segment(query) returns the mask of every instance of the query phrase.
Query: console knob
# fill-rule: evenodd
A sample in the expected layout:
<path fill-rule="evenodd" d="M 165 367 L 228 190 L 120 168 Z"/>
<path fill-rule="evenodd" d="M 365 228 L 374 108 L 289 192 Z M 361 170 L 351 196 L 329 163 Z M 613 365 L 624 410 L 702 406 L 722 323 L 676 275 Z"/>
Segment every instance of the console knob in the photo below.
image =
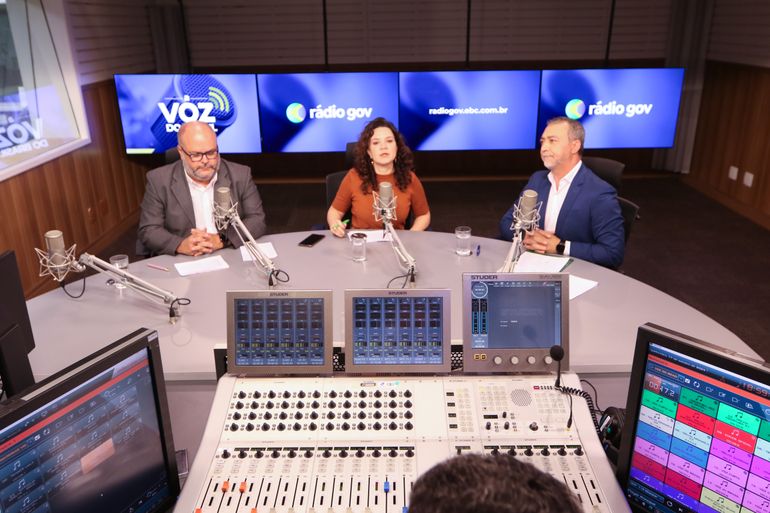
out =
<path fill-rule="evenodd" d="M 250 405 L 251 409 L 258 409 L 259 405 L 257 401 L 252 401 Z"/>
<path fill-rule="evenodd" d="M 289 391 L 285 391 L 283 394 L 283 397 L 287 399 L 291 397 L 291 393 Z"/>
<path fill-rule="evenodd" d="M 249 431 L 253 431 L 255 427 L 254 424 L 250 423 L 249 422 L 246 426 L 246 430 Z"/>
<path fill-rule="evenodd" d="M 322 453 L 322 456 L 325 458 L 329 458 L 331 456 L 331 452 L 327 449 Z"/>
<path fill-rule="evenodd" d="M 357 417 L 360 419 L 365 419 L 366 417 L 366 412 L 362 411 L 358 413 Z"/>
<path fill-rule="evenodd" d="M 314 420 L 318 418 L 319 415 L 318 414 L 316 411 L 314 411 L 310 413 L 309 417 Z"/>
<path fill-rule="evenodd" d="M 358 458 L 362 458 L 364 455 L 364 451 L 360 449 L 356 451 L 355 456 Z"/>
<path fill-rule="evenodd" d="M 567 455 L 567 451 L 566 451 L 565 447 L 560 447 L 557 452 L 557 454 L 561 456 L 565 456 Z"/>
<path fill-rule="evenodd" d="M 253 397 L 256 399 L 257 399 L 261 398 L 262 394 L 258 391 L 256 391 L 253 393 Z"/>
<path fill-rule="evenodd" d="M 382 403 L 379 401 L 375 401 L 373 405 L 374 407 L 379 409 L 380 408 L 382 407 Z"/>
<path fill-rule="evenodd" d="M 299 423 L 295 423 L 293 426 L 293 430 L 295 431 L 299 431 L 301 428 L 301 424 Z"/>
<path fill-rule="evenodd" d="M 311 422 L 308 427 L 311 431 L 315 431 L 317 429 L 317 425 L 315 423 Z"/>
<path fill-rule="evenodd" d="M 260 459 L 264 456 L 264 452 L 261 450 L 257 450 L 255 454 L 255 458 Z"/>
<path fill-rule="evenodd" d="M 272 418 L 272 414 L 270 412 L 266 412 L 263 416 L 264 419 L 266 420 L 270 420 Z"/>
<path fill-rule="evenodd" d="M 533 421 L 529 426 L 529 429 L 533 431 L 537 431 L 539 428 L 538 423 Z"/>
<path fill-rule="evenodd" d="M 344 449 L 343 449 L 339 452 L 338 456 L 342 458 L 346 458 L 348 456 L 348 452 Z"/>
<path fill-rule="evenodd" d="M 410 390 L 406 390 L 403 395 L 404 395 L 404 397 L 410 398 L 412 396 L 412 392 Z"/>
<path fill-rule="evenodd" d="M 519 359 L 517 356 L 511 356 L 510 359 L 510 363 L 513 365 L 518 365 L 520 360 Z"/>
<path fill-rule="evenodd" d="M 273 402 L 272 401 L 268 401 L 265 406 L 267 407 L 265 408 L 271 409 L 275 406 Z"/>
<path fill-rule="evenodd" d="M 382 426 L 381 425 L 379 422 L 375 422 L 373 426 L 374 429 L 376 430 L 380 430 Z"/>
<path fill-rule="evenodd" d="M 492 425 L 490 421 L 487 421 L 485 425 L 485 429 L 487 430 L 491 430 Z"/>
<path fill-rule="evenodd" d="M 396 419 L 398 416 L 396 412 L 395 411 L 391 411 L 388 416 L 391 419 Z"/>
<path fill-rule="evenodd" d="M 345 421 L 342 425 L 342 429 L 345 431 L 349 430 L 350 429 L 350 425 L 346 422 Z"/>
<path fill-rule="evenodd" d="M 329 401 L 328 406 L 330 408 L 336 408 L 336 402 L 334 401 Z"/>
<path fill-rule="evenodd" d="M 403 406 L 406 408 L 411 408 L 413 405 L 411 401 L 408 400 L 404 402 Z"/>
<path fill-rule="evenodd" d="M 286 427 L 283 423 L 279 423 L 277 427 L 279 431 L 283 431 L 287 428 Z"/>
<path fill-rule="evenodd" d="M 395 390 L 391 390 L 388 395 L 390 396 L 388 397 L 395 398 L 397 396 L 397 392 Z"/>
<path fill-rule="evenodd" d="M 410 448 L 406 451 L 405 455 L 410 458 L 414 456 L 414 451 Z"/>
<path fill-rule="evenodd" d="M 283 411 L 279 414 L 279 419 L 284 420 L 288 417 L 288 416 L 287 412 Z"/>
<path fill-rule="evenodd" d="M 530 356 L 527 357 L 527 362 L 532 365 L 534 365 L 536 362 L 537 361 L 535 357 L 530 355 Z"/>
<path fill-rule="evenodd" d="M 583 451 L 581 446 L 579 446 L 574 450 L 574 454 L 579 456 L 583 454 Z"/>
<path fill-rule="evenodd" d="M 372 456 L 376 458 L 380 457 L 381 456 L 381 452 L 377 449 L 374 449 L 373 453 L 372 451 Z"/>
<path fill-rule="evenodd" d="M 404 417 L 407 419 L 411 419 L 413 416 L 412 412 L 411 411 L 407 411 L 404 413 Z"/>
<path fill-rule="evenodd" d="M 231 456 L 230 452 L 226 449 L 222 451 L 221 457 L 225 459 L 227 459 Z"/>
<path fill-rule="evenodd" d="M 359 422 L 357 425 L 358 430 L 365 430 L 366 426 L 363 422 Z"/>
<path fill-rule="evenodd" d="M 396 401 L 392 400 L 391 400 L 388 405 L 391 408 L 396 408 L 398 405 Z"/>
<path fill-rule="evenodd" d="M 549 448 L 548 447 L 544 447 L 541 451 L 541 454 L 544 456 L 549 456 L 550 454 Z"/>
<path fill-rule="evenodd" d="M 366 407 L 366 402 L 362 400 L 358 403 L 359 408 L 363 409 L 364 408 Z"/>
<path fill-rule="evenodd" d="M 496 365 L 501 365 L 503 361 L 502 357 L 498 355 L 493 358 L 493 363 Z"/>
<path fill-rule="evenodd" d="M 240 401 L 238 401 L 235 406 L 237 410 L 238 409 L 242 409 L 244 407 L 244 403 L 243 403 Z"/>
<path fill-rule="evenodd" d="M 508 450 L 508 454 L 511 456 L 515 456 L 517 455 L 516 451 L 514 447 L 512 447 Z"/>
<path fill-rule="evenodd" d="M 313 452 L 309 449 L 305 451 L 304 456 L 306 458 L 311 458 L 313 456 Z"/>
<path fill-rule="evenodd" d="M 289 451 L 288 456 L 290 458 L 295 458 L 297 454 L 296 455 L 296 451 L 292 449 L 292 450 Z"/>
<path fill-rule="evenodd" d="M 327 418 L 329 419 L 333 419 L 337 416 L 336 415 L 334 412 L 330 411 L 329 413 L 328 411 Z"/>
<path fill-rule="evenodd" d="M 233 419 L 236 420 L 240 420 L 241 416 L 242 415 L 238 412 L 235 412 L 232 416 Z"/>
<path fill-rule="evenodd" d="M 334 398 L 338 397 L 337 396 L 337 395 L 336 391 L 332 390 L 329 394 L 329 397 Z"/>
<path fill-rule="evenodd" d="M 299 391 L 297 395 L 298 398 L 304 398 L 306 397 L 306 393 L 303 391 Z"/>
<path fill-rule="evenodd" d="M 510 428 L 510 423 L 506 421 L 504 424 L 504 429 L 507 430 Z"/>
<path fill-rule="evenodd" d="M 411 422 L 407 422 L 404 426 L 404 428 L 408 430 L 412 430 L 413 428 L 413 426 Z"/>
<path fill-rule="evenodd" d="M 550 355 L 546 355 L 544 358 L 544 362 L 548 365 L 550 365 L 553 363 L 553 359 Z"/>
<path fill-rule="evenodd" d="M 280 456 L 280 452 L 276 449 L 274 449 L 271 454 L 271 457 L 274 458 L 274 459 L 279 457 Z"/>
<path fill-rule="evenodd" d="M 382 413 L 378 411 L 376 411 L 373 413 L 373 417 L 376 419 L 380 419 L 382 417 Z"/>
<path fill-rule="evenodd" d="M 272 399 L 276 397 L 276 393 L 272 390 L 270 390 L 267 395 L 268 395 L 269 398 Z"/>
<path fill-rule="evenodd" d="M 244 450 L 241 450 L 238 455 L 238 459 L 239 457 L 241 459 L 246 458 L 247 454 L 248 453 Z"/>
<path fill-rule="evenodd" d="M 326 430 L 330 431 L 334 429 L 334 427 L 333 423 L 330 422 L 326 424 Z"/>
<path fill-rule="evenodd" d="M 318 409 L 320 407 L 320 403 L 317 401 L 313 401 L 311 404 L 311 408 L 316 409 Z"/>
<path fill-rule="evenodd" d="M 241 390 L 238 394 L 238 398 L 242 399 L 246 398 L 247 394 L 243 391 Z"/>
<path fill-rule="evenodd" d="M 317 399 L 321 397 L 321 393 L 317 390 L 312 393 L 312 397 Z"/>
<path fill-rule="evenodd" d="M 299 411 L 295 413 L 294 418 L 298 420 L 302 419 L 303 418 L 303 414 Z"/>
<path fill-rule="evenodd" d="M 527 456 L 531 456 L 534 454 L 532 449 L 531 447 L 527 447 L 524 452 L 525 455 Z"/>
<path fill-rule="evenodd" d="M 344 393 L 344 397 L 347 398 L 353 397 L 352 396 L 352 392 L 350 390 L 346 390 Z"/>
<path fill-rule="evenodd" d="M 395 422 L 391 422 L 388 427 L 389 427 L 390 430 L 396 430 L 398 427 L 396 423 Z"/>
<path fill-rule="evenodd" d="M 397 456 L 398 454 L 396 450 L 395 449 L 391 449 L 388 454 L 388 456 L 393 458 Z"/>
<path fill-rule="evenodd" d="M 347 420 L 351 418 L 351 413 L 348 411 L 344 411 L 342 415 L 342 418 Z"/>
<path fill-rule="evenodd" d="M 376 390 L 374 393 L 374 395 L 377 399 L 378 398 L 382 397 L 382 392 L 380 390 Z"/>
<path fill-rule="evenodd" d="M 500 454 L 499 449 L 500 448 L 496 447 L 492 449 L 491 454 L 494 455 L 498 455 Z"/>
<path fill-rule="evenodd" d="M 238 424 L 234 422 L 233 422 L 230 427 L 230 430 L 233 431 L 237 431 L 238 429 Z"/>
<path fill-rule="evenodd" d="M 359 397 L 362 398 L 366 398 L 367 396 L 367 392 L 365 390 L 361 390 L 359 393 Z"/>
<path fill-rule="evenodd" d="M 270 429 L 270 425 L 267 423 L 263 423 L 261 427 L 262 430 L 264 431 L 268 431 Z"/>
<path fill-rule="evenodd" d="M 347 400 L 343 403 L 343 407 L 347 409 L 349 409 L 352 405 L 353 404 L 349 401 Z"/>
<path fill-rule="evenodd" d="M 302 401 L 298 401 L 296 404 L 296 408 L 299 409 L 303 409 L 305 405 L 304 404 Z"/>

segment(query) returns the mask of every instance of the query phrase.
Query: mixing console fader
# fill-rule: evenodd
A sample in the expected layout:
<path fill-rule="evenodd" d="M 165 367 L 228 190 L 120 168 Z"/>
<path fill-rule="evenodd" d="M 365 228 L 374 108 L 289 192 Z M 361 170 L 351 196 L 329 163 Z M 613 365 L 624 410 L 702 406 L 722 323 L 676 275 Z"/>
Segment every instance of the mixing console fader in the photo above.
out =
<path fill-rule="evenodd" d="M 553 388 L 552 376 L 447 376 L 437 377 L 225 378 L 221 379 L 201 446 L 175 512 L 233 512 L 402 513 L 408 509 L 410 488 L 419 475 L 446 458 L 468 452 L 509 454 L 531 463 L 566 483 L 588 512 L 628 511 L 627 506 L 597 439 L 585 402 L 575 396 L 572 428 L 567 427 L 570 414 L 568 397 Z M 579 387 L 576 375 L 563 375 L 567 386 Z"/>

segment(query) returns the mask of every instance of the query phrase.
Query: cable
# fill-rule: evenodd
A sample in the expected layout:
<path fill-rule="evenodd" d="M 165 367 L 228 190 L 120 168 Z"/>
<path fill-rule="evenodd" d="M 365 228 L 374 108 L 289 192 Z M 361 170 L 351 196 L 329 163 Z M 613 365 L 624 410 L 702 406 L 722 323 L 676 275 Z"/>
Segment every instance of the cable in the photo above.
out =
<path fill-rule="evenodd" d="M 400 288 L 406 288 L 406 286 L 409 281 L 410 274 L 409 273 L 405 274 L 399 275 L 391 279 L 387 284 L 386 288 L 391 288 L 391 284 L 395 281 L 402 278 L 404 279 L 404 281 Z"/>
<path fill-rule="evenodd" d="M 84 293 L 86 288 L 86 277 L 84 274 L 81 279 L 82 281 L 82 288 L 81 292 L 77 295 L 73 295 L 68 292 L 66 288 L 66 284 L 63 281 L 59 283 L 60 286 L 67 296 L 71 297 L 69 298 L 77 299 L 83 296 Z"/>
<path fill-rule="evenodd" d="M 586 392 L 582 390 L 569 387 L 559 386 L 561 387 L 554 387 L 554 389 L 558 390 L 571 396 L 578 396 L 583 398 L 586 402 L 588 407 L 591 414 L 591 418 L 598 436 L 599 434 L 599 424 L 596 418 L 596 409 L 593 400 L 590 395 Z M 572 416 L 570 415 L 570 421 Z"/>

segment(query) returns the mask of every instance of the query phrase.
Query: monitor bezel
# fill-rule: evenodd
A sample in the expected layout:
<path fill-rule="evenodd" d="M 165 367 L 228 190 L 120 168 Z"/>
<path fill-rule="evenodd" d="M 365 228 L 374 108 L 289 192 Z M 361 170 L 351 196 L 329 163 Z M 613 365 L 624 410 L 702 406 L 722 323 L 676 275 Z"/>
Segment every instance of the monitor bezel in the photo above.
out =
<path fill-rule="evenodd" d="M 229 374 L 252 377 L 277 376 L 309 375 L 320 376 L 333 374 L 333 314 L 333 295 L 331 290 L 243 290 L 241 291 L 227 291 L 226 295 L 227 313 L 227 368 Z M 324 365 L 291 365 L 257 366 L 240 365 L 236 364 L 235 351 L 235 337 L 234 304 L 236 299 L 315 299 L 319 298 L 324 300 Z"/>
<path fill-rule="evenodd" d="M 167 511 L 175 504 L 181 489 L 180 485 L 168 403 L 157 331 L 145 328 L 140 328 L 45 379 L 5 403 L 0 404 L 0 430 L 20 420 L 110 368 L 115 366 L 127 358 L 143 350 L 147 353 L 154 394 L 160 440 L 163 451 L 164 466 L 168 475 L 169 496 L 157 505 L 156 513 Z"/>
<path fill-rule="evenodd" d="M 770 384 L 770 368 L 767 363 L 756 359 L 677 332 L 652 323 L 646 323 L 638 328 L 627 399 L 616 473 L 617 479 L 626 498 L 637 424 L 649 348 L 651 344 L 656 344 L 723 369 L 759 382 Z M 647 511 L 634 503 L 627 501 L 633 511 Z"/>
<path fill-rule="evenodd" d="M 451 289 L 389 289 L 345 289 L 345 344 L 344 349 L 346 374 L 371 375 L 414 374 L 427 375 L 447 374 L 451 372 Z M 442 297 L 442 336 L 444 341 L 442 349 L 442 363 L 434 365 L 422 364 L 409 365 L 405 364 L 393 365 L 383 365 L 355 364 L 353 358 L 353 300 L 356 297 Z"/>
<path fill-rule="evenodd" d="M 462 290 L 463 306 L 462 310 L 463 328 L 463 369 L 465 373 L 531 373 L 556 372 L 558 365 L 556 361 L 551 361 L 550 348 L 542 348 L 474 349 L 472 343 L 471 324 L 468 319 L 471 308 L 471 282 L 476 281 L 504 281 L 517 282 L 521 281 L 548 282 L 559 282 L 561 287 L 561 346 L 565 352 L 561 363 L 561 371 L 569 371 L 569 275 L 565 273 L 489 273 L 467 272 L 462 275 Z M 513 363 L 512 358 L 518 359 L 518 363 Z M 495 363 L 497 358 L 501 363 Z M 529 362 L 534 358 L 534 363 Z"/>

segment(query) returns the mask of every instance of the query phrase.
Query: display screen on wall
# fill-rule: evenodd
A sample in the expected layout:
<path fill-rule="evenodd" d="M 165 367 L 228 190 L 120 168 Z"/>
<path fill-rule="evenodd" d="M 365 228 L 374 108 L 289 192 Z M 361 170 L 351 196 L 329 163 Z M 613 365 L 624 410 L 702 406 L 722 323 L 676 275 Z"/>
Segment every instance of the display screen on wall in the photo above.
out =
<path fill-rule="evenodd" d="M 357 140 L 364 126 L 370 121 L 378 117 L 383 117 L 398 125 L 398 72 L 379 73 L 319 73 L 258 75 L 258 83 L 261 121 L 263 128 L 263 147 L 265 152 L 331 152 L 344 151 L 347 142 Z"/>
<path fill-rule="evenodd" d="M 585 145 L 586 149 L 613 148 L 658 148 L 671 147 L 674 143 L 684 72 L 681 68 L 653 69 L 597 69 L 575 70 L 543 70 L 538 135 L 542 131 L 548 119 L 559 116 L 565 116 L 582 121 L 586 132 Z"/>
<path fill-rule="evenodd" d="M 128 154 L 141 154 L 162 153 L 177 145 L 177 133 L 182 123 L 189 121 L 202 121 L 210 124 L 217 134 L 219 148 L 222 153 L 261 153 L 261 143 L 257 96 L 256 76 L 252 74 L 209 75 L 205 74 L 196 74 L 136 75 L 114 75 L 126 149 Z"/>
<path fill-rule="evenodd" d="M 499 150 L 530 149 L 535 148 L 540 71 L 445 71 L 441 72 L 404 72 L 399 74 L 400 96 L 400 129 L 413 150 Z"/>

